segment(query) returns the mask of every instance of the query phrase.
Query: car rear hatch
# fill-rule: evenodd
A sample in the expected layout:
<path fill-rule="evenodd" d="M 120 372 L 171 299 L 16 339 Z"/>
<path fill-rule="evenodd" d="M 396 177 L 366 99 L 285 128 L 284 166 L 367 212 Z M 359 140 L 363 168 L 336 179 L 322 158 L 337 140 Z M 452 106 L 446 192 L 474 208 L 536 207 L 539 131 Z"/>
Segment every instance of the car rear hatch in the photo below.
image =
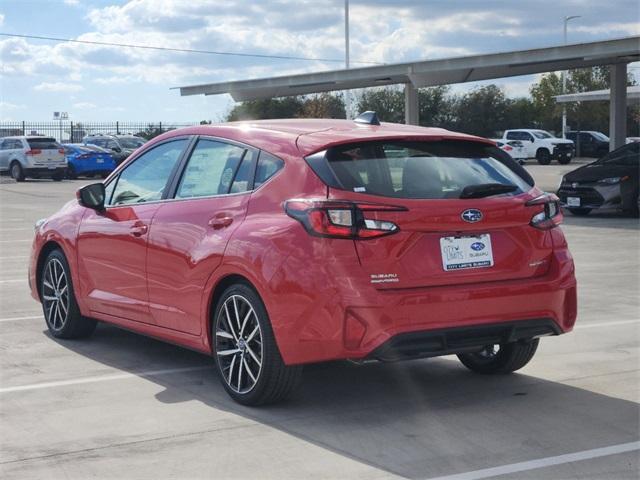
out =
<path fill-rule="evenodd" d="M 28 138 L 29 149 L 25 154 L 31 157 L 35 165 L 50 168 L 57 168 L 64 165 L 66 163 L 64 151 L 63 147 L 53 138 L 47 137 L 40 137 L 36 138 Z"/>
<path fill-rule="evenodd" d="M 383 141 L 340 146 L 307 158 L 308 162 L 329 186 L 327 198 L 331 201 L 344 201 L 356 204 L 355 217 L 359 216 L 371 225 L 386 226 L 390 231 L 366 238 L 354 238 L 354 245 L 361 264 L 372 284 L 381 289 L 427 287 L 531 278 L 547 273 L 553 246 L 547 229 L 532 226 L 532 216 L 545 212 L 549 198 L 543 196 L 531 202 L 542 193 L 531 186 L 531 180 L 521 167 L 494 146 L 468 141 L 406 142 Z M 322 160 L 327 168 L 322 172 Z"/>

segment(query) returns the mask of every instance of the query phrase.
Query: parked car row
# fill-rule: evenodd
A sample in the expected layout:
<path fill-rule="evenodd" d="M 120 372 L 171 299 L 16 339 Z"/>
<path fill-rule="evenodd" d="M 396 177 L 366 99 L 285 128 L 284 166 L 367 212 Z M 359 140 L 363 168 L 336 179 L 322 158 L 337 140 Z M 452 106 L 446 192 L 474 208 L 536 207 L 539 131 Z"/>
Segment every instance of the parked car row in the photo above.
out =
<path fill-rule="evenodd" d="M 554 158 L 561 164 L 566 164 L 570 163 L 575 154 L 574 141 L 567 139 L 557 138 L 547 131 L 534 129 L 512 129 L 504 132 L 502 141 L 511 141 L 516 140 L 521 142 L 524 146 L 526 158 L 536 158 L 539 164 L 544 165 L 549 165 Z"/>
<path fill-rule="evenodd" d="M 640 210 L 639 201 L 640 142 L 631 142 L 605 155 L 596 161 L 572 171 L 563 177 L 557 194 L 560 199 L 561 205 L 575 215 L 588 215 L 593 209 L 608 208 L 615 208 L 633 216 L 637 216 Z"/>
<path fill-rule="evenodd" d="M 145 143 L 144 139 L 131 135 L 90 135 L 83 138 L 82 144 L 61 144 L 55 138 L 46 136 L 13 136 L 0 139 L 0 173 L 7 173 L 18 182 L 22 182 L 27 178 L 51 178 L 57 182 L 65 178 L 75 178 L 79 176 L 90 176 L 99 175 L 104 178 L 138 148 Z"/>

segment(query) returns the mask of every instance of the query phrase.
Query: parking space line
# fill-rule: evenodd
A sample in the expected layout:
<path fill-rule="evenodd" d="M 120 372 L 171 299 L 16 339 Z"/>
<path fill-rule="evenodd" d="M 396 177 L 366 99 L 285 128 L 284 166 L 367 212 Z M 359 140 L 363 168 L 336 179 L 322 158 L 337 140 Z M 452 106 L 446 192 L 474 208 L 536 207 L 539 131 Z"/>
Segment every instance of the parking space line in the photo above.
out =
<path fill-rule="evenodd" d="M 614 326 L 630 324 L 635 324 L 640 325 L 640 320 L 624 320 L 608 322 L 595 323 L 583 324 L 577 324 L 576 329 L 580 330 L 588 328 L 596 328 Z"/>
<path fill-rule="evenodd" d="M 26 283 L 28 279 L 24 278 L 20 278 L 22 279 L 14 279 L 4 280 L 0 280 L 0 284 L 9 283 Z"/>
<path fill-rule="evenodd" d="M 26 256 L 4 256 L 0 257 L 0 260 L 4 260 L 21 259 L 25 259 L 30 257 Z"/>
<path fill-rule="evenodd" d="M 611 446 L 582 451 L 574 453 L 545 458 L 517 463 L 457 474 L 431 478 L 428 480 L 479 480 L 504 475 L 527 471 L 557 465 L 592 459 L 640 450 L 640 441 L 636 441 Z"/>
<path fill-rule="evenodd" d="M 0 318 L 0 322 L 20 321 L 22 320 L 43 319 L 43 315 L 41 314 L 39 315 L 34 316 L 14 317 L 4 318 Z"/>
<path fill-rule="evenodd" d="M 15 240 L 0 240 L 0 243 L 20 243 L 31 242 L 34 240 L 32 239 L 17 239 Z"/>
<path fill-rule="evenodd" d="M 163 375 L 213 369 L 213 364 L 204 366 L 176 368 L 168 369 L 144 371 L 135 373 L 125 373 L 87 377 L 78 379 L 38 383 L 10 387 L 0 388 L 0 394 L 4 393 L 51 388 L 73 385 L 111 381 L 139 377 L 149 377 Z"/>

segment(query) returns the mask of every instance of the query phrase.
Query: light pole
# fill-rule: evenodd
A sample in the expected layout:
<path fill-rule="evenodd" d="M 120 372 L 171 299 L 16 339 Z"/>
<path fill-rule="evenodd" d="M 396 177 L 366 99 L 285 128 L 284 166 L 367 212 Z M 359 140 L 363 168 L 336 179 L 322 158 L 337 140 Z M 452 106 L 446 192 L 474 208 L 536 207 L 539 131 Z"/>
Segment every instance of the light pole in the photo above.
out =
<path fill-rule="evenodd" d="M 580 18 L 580 15 L 573 15 L 564 17 L 563 40 L 563 44 L 566 45 L 567 43 L 567 26 L 569 21 L 573 19 Z M 562 118 L 562 138 L 566 138 L 566 103 L 563 103 Z M 564 95 L 566 92 L 566 78 L 567 74 L 566 70 L 561 72 L 562 80 L 562 94 Z"/>
<path fill-rule="evenodd" d="M 345 70 L 350 68 L 349 62 L 350 64 L 349 54 L 350 56 L 349 47 L 349 0 L 345 0 L 345 16 L 344 14 L 345 22 Z M 345 105 L 346 119 L 351 119 L 350 104 L 350 91 L 345 89 Z"/>

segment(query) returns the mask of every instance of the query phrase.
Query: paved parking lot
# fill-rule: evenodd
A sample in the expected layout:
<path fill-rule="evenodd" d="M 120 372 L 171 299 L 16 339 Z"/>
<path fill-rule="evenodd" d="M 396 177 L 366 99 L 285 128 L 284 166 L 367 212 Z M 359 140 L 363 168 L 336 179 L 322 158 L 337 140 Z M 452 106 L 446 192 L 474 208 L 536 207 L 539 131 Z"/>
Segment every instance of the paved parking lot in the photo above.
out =
<path fill-rule="evenodd" d="M 307 367 L 302 387 L 288 404 L 256 409 L 241 407 L 227 397 L 207 357 L 102 324 L 91 339 L 84 341 L 58 341 L 48 335 L 39 306 L 27 291 L 26 268 L 34 221 L 55 211 L 86 181 L 30 181 L 20 185 L 3 178 L 0 187 L 0 477 L 5 478 L 367 478 L 463 479 L 490 478 L 549 478 L 636 479 L 638 474 L 640 376 L 638 351 L 640 328 L 639 279 L 640 241 L 638 221 L 606 212 L 582 218 L 567 216 L 564 228 L 576 260 L 580 306 L 577 328 L 572 334 L 542 340 L 536 358 L 518 374 L 502 377 L 482 377 L 470 373 L 453 358 L 360 366 L 339 362 Z M 556 189 L 560 174 L 576 166 L 529 167 L 543 188 Z"/>

